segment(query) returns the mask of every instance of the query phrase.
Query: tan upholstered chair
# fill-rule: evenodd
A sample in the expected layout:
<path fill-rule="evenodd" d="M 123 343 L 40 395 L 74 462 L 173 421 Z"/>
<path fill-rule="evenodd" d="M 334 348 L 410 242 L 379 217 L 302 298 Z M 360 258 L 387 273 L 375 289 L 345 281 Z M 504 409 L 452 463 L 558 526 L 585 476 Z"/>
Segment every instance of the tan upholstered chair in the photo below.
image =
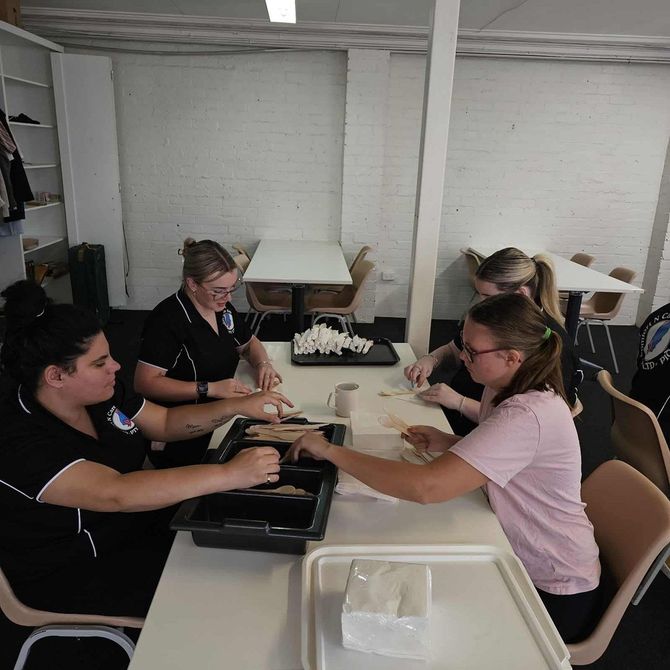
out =
<path fill-rule="evenodd" d="M 590 329 L 592 323 L 603 325 L 605 329 L 614 365 L 615 371 L 618 375 L 619 370 L 607 322 L 616 317 L 620 311 L 625 293 L 614 293 L 596 292 L 587 301 L 583 302 L 580 311 L 580 319 L 577 329 L 577 335 L 581 326 L 586 324 L 592 352 L 596 353 Z M 624 282 L 629 283 L 635 278 L 636 274 L 632 269 L 617 267 L 610 272 L 609 276 Z"/>
<path fill-rule="evenodd" d="M 354 333 L 351 318 L 360 305 L 363 297 L 363 290 L 366 282 L 375 266 L 371 261 L 361 260 L 352 274 L 353 285 L 343 287 L 342 291 L 338 293 L 323 292 L 314 294 L 307 298 L 305 312 L 313 317 L 312 324 L 323 318 L 331 317 L 339 320 L 344 330 L 348 330 L 353 337 Z"/>
<path fill-rule="evenodd" d="M 605 652 L 629 604 L 635 600 L 636 592 L 664 556 L 670 541 L 670 501 L 644 476 L 622 461 L 612 460 L 602 464 L 582 484 L 582 498 L 586 505 L 586 512 L 593 525 L 603 567 L 612 578 L 614 594 L 592 633 L 583 641 L 567 645 L 571 655 L 571 664 L 577 666 L 593 663 Z"/>
<path fill-rule="evenodd" d="M 244 247 L 238 243 L 239 244 L 233 244 L 231 245 L 232 249 L 236 251 L 238 255 L 242 255 L 247 257 L 250 261 L 251 260 L 251 256 L 245 247 Z"/>
<path fill-rule="evenodd" d="M 581 252 L 580 252 L 573 255 L 569 260 L 573 262 L 588 268 L 592 265 L 595 260 L 594 256 Z"/>
<path fill-rule="evenodd" d="M 484 259 L 472 250 L 463 248 L 459 251 L 464 257 L 467 265 L 469 281 L 473 288 L 475 287 L 475 280 L 477 269 L 483 260 Z"/>
<path fill-rule="evenodd" d="M 290 314 L 292 297 L 290 292 L 280 292 L 274 291 L 266 285 L 262 284 L 244 282 L 247 301 L 249 305 L 250 315 L 253 311 L 251 326 L 254 335 L 257 334 L 263 320 L 270 314 Z M 232 258 L 242 274 L 245 272 L 250 262 L 249 257 L 243 254 L 238 254 Z"/>
<path fill-rule="evenodd" d="M 134 642 L 120 628 L 143 628 L 144 618 L 50 612 L 34 609 L 23 604 L 15 595 L 3 571 L 0 568 L 0 608 L 8 619 L 17 625 L 35 628 L 22 645 L 13 670 L 22 670 L 26 662 L 32 646 L 37 641 L 46 637 L 99 637 L 111 640 L 119 645 L 131 659 L 135 647 Z"/>
<path fill-rule="evenodd" d="M 349 267 L 349 271 L 352 276 L 360 263 L 365 259 L 369 252 L 374 248 L 368 245 L 364 245 L 359 251 Z M 340 293 L 345 287 L 341 285 L 320 285 L 312 285 L 311 288 L 314 292 L 326 291 Z"/>
<path fill-rule="evenodd" d="M 603 370 L 598 373 L 597 378 L 601 386 L 611 397 L 613 420 L 611 431 L 612 446 L 617 457 L 626 462 L 650 479 L 666 496 L 670 497 L 670 450 L 663 433 L 654 414 L 649 408 L 618 391 L 612 384 L 612 377 L 608 371 Z"/>

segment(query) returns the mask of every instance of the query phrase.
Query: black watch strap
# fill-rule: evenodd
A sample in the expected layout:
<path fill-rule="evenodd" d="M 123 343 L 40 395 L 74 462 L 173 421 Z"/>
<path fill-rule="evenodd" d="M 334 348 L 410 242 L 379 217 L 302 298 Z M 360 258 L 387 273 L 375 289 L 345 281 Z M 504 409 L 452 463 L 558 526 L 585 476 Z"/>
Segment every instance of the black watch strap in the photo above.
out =
<path fill-rule="evenodd" d="M 208 397 L 208 390 L 209 390 L 207 381 L 196 381 L 196 387 L 199 399 L 203 399 Z"/>

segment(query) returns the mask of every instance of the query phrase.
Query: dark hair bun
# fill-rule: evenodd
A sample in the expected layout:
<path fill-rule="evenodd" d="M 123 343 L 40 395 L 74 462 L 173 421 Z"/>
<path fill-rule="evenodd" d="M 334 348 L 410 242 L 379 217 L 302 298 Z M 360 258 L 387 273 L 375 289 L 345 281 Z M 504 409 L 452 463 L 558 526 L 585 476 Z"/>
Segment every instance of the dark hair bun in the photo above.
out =
<path fill-rule="evenodd" d="M 8 330 L 14 330 L 28 325 L 42 315 L 50 302 L 43 288 L 31 280 L 21 280 L 7 287 L 0 295 L 5 298 L 5 312 Z"/>

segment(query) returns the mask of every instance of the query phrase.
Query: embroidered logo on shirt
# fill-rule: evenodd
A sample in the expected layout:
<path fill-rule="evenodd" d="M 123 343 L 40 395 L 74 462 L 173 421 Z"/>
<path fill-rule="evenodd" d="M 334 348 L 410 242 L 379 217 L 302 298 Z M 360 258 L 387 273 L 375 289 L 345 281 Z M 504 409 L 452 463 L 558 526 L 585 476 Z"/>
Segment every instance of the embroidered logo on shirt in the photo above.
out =
<path fill-rule="evenodd" d="M 670 359 L 670 313 L 665 312 L 656 316 L 651 323 L 643 325 L 641 336 L 641 350 L 644 360 L 641 366 L 643 370 L 650 370 L 660 364 L 663 365 Z"/>
<path fill-rule="evenodd" d="M 133 431 L 136 429 L 135 425 L 131 419 L 130 419 L 117 408 L 113 408 L 108 414 L 108 418 L 110 418 L 113 425 L 117 428 L 125 432 Z"/>
<path fill-rule="evenodd" d="M 235 330 L 235 326 L 233 317 L 232 313 L 228 310 L 224 310 L 222 313 L 222 321 L 224 325 L 230 334 L 233 334 Z"/>

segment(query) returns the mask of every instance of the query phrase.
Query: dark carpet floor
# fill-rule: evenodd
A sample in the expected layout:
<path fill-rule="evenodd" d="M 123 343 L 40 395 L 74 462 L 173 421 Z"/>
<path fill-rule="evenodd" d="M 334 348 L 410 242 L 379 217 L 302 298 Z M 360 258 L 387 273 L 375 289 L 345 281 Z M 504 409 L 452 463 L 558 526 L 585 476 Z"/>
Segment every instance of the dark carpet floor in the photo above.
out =
<path fill-rule="evenodd" d="M 587 667 L 593 670 L 664 670 L 670 666 L 670 580 L 659 574 L 639 605 L 629 607 L 607 651 L 599 661 Z M 102 641 L 64 639 L 43 641 L 36 645 L 26 667 L 32 670 L 121 670 L 127 667 L 127 660 L 113 643 Z M 611 413 L 608 399 L 595 380 L 594 371 L 589 371 L 579 393 L 585 409 L 577 422 L 582 447 L 583 471 L 585 477 L 602 462 L 613 457 L 609 440 Z M 106 329 L 113 354 L 122 365 L 124 376 L 131 379 L 138 351 L 141 326 L 146 312 L 115 311 Z M 628 391 L 634 367 L 638 334 L 636 327 L 613 327 L 611 330 L 621 372 L 614 376 L 614 384 L 624 392 Z M 0 670 L 12 668 L 19 648 L 29 631 L 11 624 L 0 613 Z M 363 336 L 383 336 L 395 341 L 404 340 L 404 321 L 400 319 L 378 318 L 374 324 L 359 324 L 356 331 Z M 585 332 L 582 339 L 586 345 L 579 348 L 580 355 L 609 369 L 613 368 L 603 328 L 593 327 L 596 353 L 591 354 Z M 266 341 L 289 340 L 291 335 L 289 327 L 281 317 L 271 317 L 265 321 L 259 336 Z M 432 325 L 431 348 L 449 341 L 456 332 L 456 323 L 451 321 L 434 321 Z M 226 667 L 224 658 L 220 667 Z"/>

